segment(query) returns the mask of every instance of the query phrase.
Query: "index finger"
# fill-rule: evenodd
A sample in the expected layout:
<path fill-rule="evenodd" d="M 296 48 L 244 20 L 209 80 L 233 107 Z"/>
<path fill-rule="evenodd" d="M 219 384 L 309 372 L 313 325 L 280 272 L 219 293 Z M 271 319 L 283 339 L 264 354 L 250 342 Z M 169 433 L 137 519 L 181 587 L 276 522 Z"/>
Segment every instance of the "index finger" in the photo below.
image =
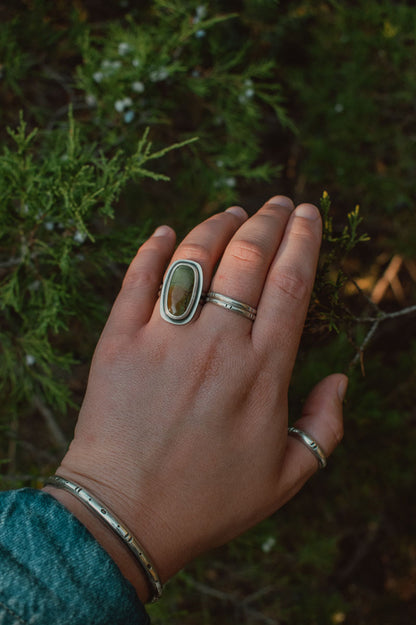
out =
<path fill-rule="evenodd" d="M 313 287 L 320 247 L 322 226 L 319 211 L 313 204 L 301 204 L 292 214 L 288 222 L 283 238 L 270 268 L 259 304 L 252 334 L 253 343 L 285 364 L 289 377 L 295 359 Z"/>

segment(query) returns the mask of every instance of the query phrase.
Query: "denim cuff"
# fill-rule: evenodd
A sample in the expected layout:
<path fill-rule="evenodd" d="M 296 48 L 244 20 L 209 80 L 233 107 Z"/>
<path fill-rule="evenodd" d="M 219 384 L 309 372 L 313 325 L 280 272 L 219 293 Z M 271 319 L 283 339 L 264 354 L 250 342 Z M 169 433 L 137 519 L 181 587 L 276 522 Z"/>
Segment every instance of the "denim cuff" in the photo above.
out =
<path fill-rule="evenodd" d="M 126 580 L 112 559 L 78 519 L 54 498 L 46 492 L 28 489 L 0 492 L 0 625 L 118 625 L 150 625 L 150 620 L 132 585 Z"/>

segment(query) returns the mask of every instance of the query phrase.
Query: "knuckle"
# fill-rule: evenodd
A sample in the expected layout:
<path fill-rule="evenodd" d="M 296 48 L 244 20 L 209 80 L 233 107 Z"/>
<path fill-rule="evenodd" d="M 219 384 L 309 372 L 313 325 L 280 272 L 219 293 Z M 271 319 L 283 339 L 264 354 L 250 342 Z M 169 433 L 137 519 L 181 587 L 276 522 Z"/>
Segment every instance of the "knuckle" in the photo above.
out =
<path fill-rule="evenodd" d="M 313 222 L 305 218 L 301 217 L 297 217 L 294 221 L 292 227 L 291 235 L 294 239 L 303 240 L 316 240 L 316 229 L 313 228 Z"/>
<path fill-rule="evenodd" d="M 145 242 L 139 249 L 135 257 L 132 261 L 123 279 L 122 287 L 125 288 L 140 286 L 147 288 L 153 288 L 155 284 L 160 284 L 162 277 L 158 268 L 160 263 L 154 261 L 159 257 L 160 249 L 152 239 Z"/>
<path fill-rule="evenodd" d="M 216 225 L 223 225 L 225 221 L 226 218 L 227 220 L 227 214 L 225 213 L 216 213 L 208 218 L 204 224 L 209 226 Z"/>
<path fill-rule="evenodd" d="M 301 301 L 305 299 L 309 293 L 309 285 L 308 281 L 301 271 L 292 267 L 286 267 L 280 269 L 273 274 L 271 278 L 274 287 L 279 291 L 283 293 L 290 298 L 299 301 Z"/>
<path fill-rule="evenodd" d="M 136 288 L 141 287 L 145 289 L 150 289 L 161 282 L 161 277 L 155 269 L 150 266 L 144 267 L 133 262 L 126 274 L 123 281 L 122 287 L 127 289 L 132 287 Z"/>
<path fill-rule="evenodd" d="M 254 241 L 242 240 L 238 240 L 230 243 L 229 250 L 230 256 L 240 262 L 247 263 L 256 267 L 263 264 L 265 260 L 265 253 L 263 247 L 258 243 Z"/>
<path fill-rule="evenodd" d="M 209 264 L 211 257 L 211 251 L 206 247 L 202 244 L 194 242 L 186 242 L 181 245 L 180 250 L 180 257 L 185 259 L 197 261 L 201 264 Z"/>

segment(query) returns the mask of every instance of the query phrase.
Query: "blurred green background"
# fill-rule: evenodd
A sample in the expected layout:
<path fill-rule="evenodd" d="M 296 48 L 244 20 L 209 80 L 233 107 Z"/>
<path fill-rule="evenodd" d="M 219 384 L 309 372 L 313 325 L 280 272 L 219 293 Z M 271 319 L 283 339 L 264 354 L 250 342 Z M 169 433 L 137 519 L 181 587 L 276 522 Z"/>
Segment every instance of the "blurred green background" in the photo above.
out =
<path fill-rule="evenodd" d="M 291 415 L 295 419 L 310 388 L 323 376 L 335 370 L 348 372 L 351 381 L 345 408 L 345 439 L 328 464 L 286 507 L 234 542 L 199 559 L 167 585 L 164 600 L 149 609 L 154 623 L 201 625 L 239 623 L 281 625 L 405 625 L 416 622 L 415 450 L 416 306 L 416 9 L 411 1 L 292 1 L 262 0 L 198 2 L 192 0 L 116 1 L 112 2 L 27 0 L 0 4 L 0 394 L 0 487 L 40 486 L 58 464 L 71 435 L 85 387 L 91 355 L 127 265 L 141 241 L 160 223 L 172 224 L 180 237 L 206 216 L 237 202 L 253 213 L 271 194 L 284 193 L 296 200 L 321 203 L 326 225 L 321 264 L 290 393 Z"/>

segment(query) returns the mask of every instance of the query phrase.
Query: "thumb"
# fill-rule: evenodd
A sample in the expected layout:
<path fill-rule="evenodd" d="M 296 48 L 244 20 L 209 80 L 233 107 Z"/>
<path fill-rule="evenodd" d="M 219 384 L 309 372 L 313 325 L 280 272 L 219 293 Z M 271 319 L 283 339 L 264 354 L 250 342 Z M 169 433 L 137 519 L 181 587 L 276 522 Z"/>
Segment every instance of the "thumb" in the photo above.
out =
<path fill-rule="evenodd" d="M 295 423 L 295 427 L 306 432 L 316 440 L 327 456 L 334 450 L 341 440 L 343 436 L 343 426 L 342 403 L 347 389 L 348 379 L 344 374 L 333 374 L 320 381 L 313 389 L 309 395 L 304 405 L 301 418 Z M 296 445 L 297 451 L 308 451 L 306 447 L 302 445 L 304 449 L 300 450 L 298 445 Z"/>
<path fill-rule="evenodd" d="M 326 457 L 330 455 L 342 439 L 343 428 L 342 404 L 348 385 L 348 378 L 342 374 L 332 374 L 321 381 L 313 388 L 304 405 L 301 418 L 294 424 L 296 428 L 305 432 L 315 440 L 321 448 Z M 318 461 L 309 448 L 293 436 L 288 436 L 286 451 L 278 484 L 279 506 L 290 499 L 296 493 L 318 468 Z"/>

